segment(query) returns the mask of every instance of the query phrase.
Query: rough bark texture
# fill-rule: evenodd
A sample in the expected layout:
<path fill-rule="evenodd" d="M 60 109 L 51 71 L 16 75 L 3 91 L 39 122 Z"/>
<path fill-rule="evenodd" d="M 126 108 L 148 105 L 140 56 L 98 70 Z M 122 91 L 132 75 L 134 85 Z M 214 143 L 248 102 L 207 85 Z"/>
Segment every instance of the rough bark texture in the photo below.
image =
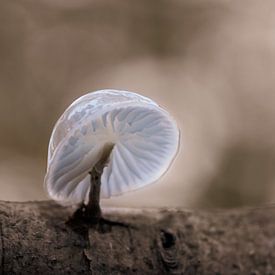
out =
<path fill-rule="evenodd" d="M 80 221 L 66 222 L 72 213 L 72 209 L 59 206 L 52 202 L 40 202 L 18 203 L 0 202 L 0 274 L 136 274 L 274 274 L 275 266 L 275 208 L 269 207 L 258 209 L 246 209 L 225 211 L 205 212 L 187 211 L 171 209 L 167 210 L 104 209 L 103 214 L 109 219 L 130 225 L 116 224 L 105 224 L 97 228 Z"/>

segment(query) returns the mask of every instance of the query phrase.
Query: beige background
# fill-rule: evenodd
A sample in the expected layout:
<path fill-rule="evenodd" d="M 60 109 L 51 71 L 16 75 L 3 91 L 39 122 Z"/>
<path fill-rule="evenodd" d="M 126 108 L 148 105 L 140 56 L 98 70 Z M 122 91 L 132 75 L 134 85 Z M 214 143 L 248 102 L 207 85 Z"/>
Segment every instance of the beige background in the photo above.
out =
<path fill-rule="evenodd" d="M 152 98 L 168 110 L 176 118 L 182 133 L 181 148 L 177 158 L 168 173 L 158 182 L 142 190 L 104 201 L 104 205 L 141 206 L 228 207 L 246 205 L 259 205 L 269 202 L 275 202 L 275 107 L 275 5 L 273 1 L 239 1 L 213 0 L 205 1 L 153 0 L 127 1 L 73 0 L 15 1 L 3 0 L 0 5 L 0 184 L 0 199 L 11 200 L 34 200 L 47 198 L 42 188 L 46 164 L 47 144 L 54 123 L 67 106 L 75 99 L 86 92 L 106 88 L 115 88 L 135 91 Z"/>

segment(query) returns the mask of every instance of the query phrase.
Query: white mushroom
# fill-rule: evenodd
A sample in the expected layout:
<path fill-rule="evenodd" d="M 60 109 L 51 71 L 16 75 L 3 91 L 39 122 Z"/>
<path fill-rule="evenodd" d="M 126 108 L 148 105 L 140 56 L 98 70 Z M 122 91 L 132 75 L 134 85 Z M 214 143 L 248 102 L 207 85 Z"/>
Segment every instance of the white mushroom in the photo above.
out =
<path fill-rule="evenodd" d="M 49 143 L 47 172 L 45 178 L 45 187 L 50 197 L 62 204 L 76 204 L 84 202 L 91 206 L 99 208 L 99 197 L 106 198 L 137 189 L 156 181 L 167 171 L 178 150 L 179 140 L 179 131 L 175 122 L 167 112 L 150 99 L 132 92 L 112 90 L 102 90 L 84 95 L 72 103 L 58 120 L 53 130 Z"/>

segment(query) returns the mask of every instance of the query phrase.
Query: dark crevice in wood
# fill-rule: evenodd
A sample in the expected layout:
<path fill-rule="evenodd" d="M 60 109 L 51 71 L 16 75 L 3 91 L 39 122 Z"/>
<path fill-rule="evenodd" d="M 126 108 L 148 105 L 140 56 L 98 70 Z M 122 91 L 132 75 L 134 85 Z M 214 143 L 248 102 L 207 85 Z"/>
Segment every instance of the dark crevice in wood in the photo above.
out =
<path fill-rule="evenodd" d="M 162 229 L 161 228 L 158 243 L 159 256 L 160 260 L 163 265 L 165 270 L 170 273 L 173 274 L 182 274 L 182 271 L 183 272 L 178 253 L 177 243 L 177 239 L 176 235 L 170 230 Z"/>
<path fill-rule="evenodd" d="M 175 245 L 175 243 L 176 237 L 172 233 L 162 229 L 161 232 L 161 239 L 163 248 L 166 249 L 170 248 Z"/>

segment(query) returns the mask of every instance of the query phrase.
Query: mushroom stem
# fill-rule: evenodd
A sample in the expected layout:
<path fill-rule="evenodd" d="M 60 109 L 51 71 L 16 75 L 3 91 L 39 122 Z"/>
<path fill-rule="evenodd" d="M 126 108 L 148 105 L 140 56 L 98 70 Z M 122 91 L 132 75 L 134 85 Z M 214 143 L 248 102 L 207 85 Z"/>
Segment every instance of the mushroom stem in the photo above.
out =
<path fill-rule="evenodd" d="M 86 215 L 93 219 L 98 220 L 101 218 L 101 210 L 99 202 L 100 202 L 100 192 L 101 182 L 100 177 L 101 179 L 101 175 L 94 167 L 90 173 L 91 180 L 90 183 L 91 183 L 89 195 L 89 201 L 86 207 Z"/>
<path fill-rule="evenodd" d="M 100 198 L 101 180 L 101 176 L 103 172 L 104 167 L 108 162 L 111 152 L 115 144 L 111 143 L 106 143 L 102 150 L 102 154 L 100 159 L 89 173 L 91 178 L 90 184 L 91 183 L 89 195 L 89 201 L 86 207 L 86 215 L 90 218 L 96 221 L 100 220 L 102 215 L 100 205 Z"/>

